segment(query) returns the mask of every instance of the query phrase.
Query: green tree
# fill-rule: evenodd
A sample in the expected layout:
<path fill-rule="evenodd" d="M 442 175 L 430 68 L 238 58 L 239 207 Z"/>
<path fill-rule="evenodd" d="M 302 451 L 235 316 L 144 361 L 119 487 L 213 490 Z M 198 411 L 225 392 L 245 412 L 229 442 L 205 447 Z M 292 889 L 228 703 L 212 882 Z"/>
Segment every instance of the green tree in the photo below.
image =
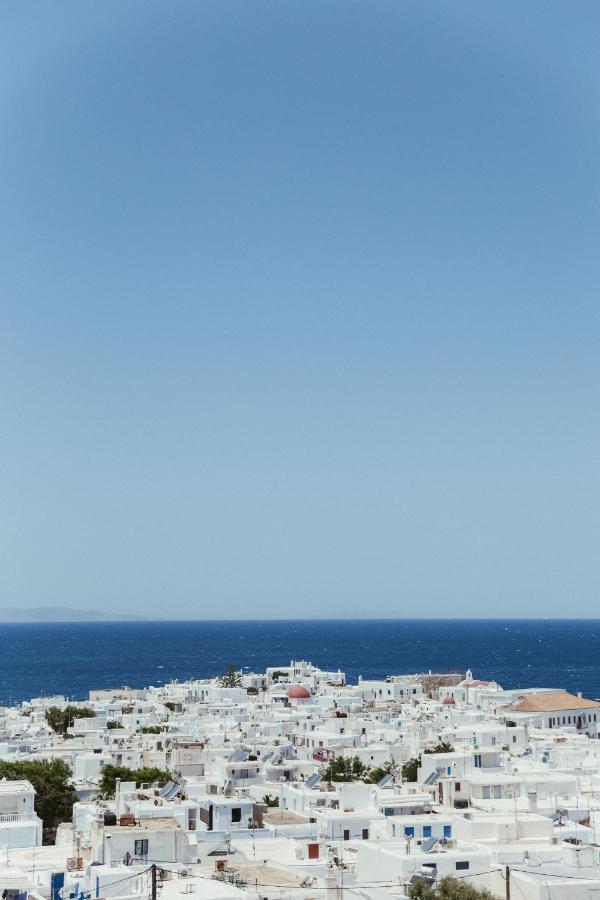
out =
<path fill-rule="evenodd" d="M 387 775 L 390 774 L 392 766 L 390 762 L 388 762 L 381 766 L 374 767 L 369 770 L 368 774 L 364 780 L 368 783 L 376 784 Z"/>
<path fill-rule="evenodd" d="M 330 760 L 322 776 L 322 780 L 330 782 L 350 782 L 364 779 L 368 772 L 367 766 L 360 760 L 358 756 L 352 757 L 340 757 Z"/>
<path fill-rule="evenodd" d="M 418 777 L 419 759 L 417 758 L 410 758 L 402 767 L 402 780 L 405 782 L 416 782 Z"/>
<path fill-rule="evenodd" d="M 73 804 L 77 798 L 71 783 L 71 768 L 62 760 L 54 759 L 52 760 L 35 760 L 15 762 L 0 761 L 0 777 L 9 780 L 28 780 L 33 786 L 36 792 L 34 806 L 37 813 L 42 820 L 45 828 L 50 829 L 65 821 L 71 821 Z"/>
<path fill-rule="evenodd" d="M 114 797 L 115 793 L 116 779 L 126 782 L 135 782 L 138 787 L 143 783 L 147 783 L 152 784 L 156 783 L 162 785 L 173 778 L 168 771 L 153 767 L 145 767 L 138 769 L 131 769 L 121 766 L 116 766 L 109 764 L 102 768 L 100 787 L 103 795 L 106 800 Z"/>
<path fill-rule="evenodd" d="M 47 722 L 55 733 L 64 735 L 68 727 L 72 726 L 76 719 L 96 717 L 95 711 L 87 707 L 80 707 L 72 705 L 68 705 L 63 709 L 53 706 L 46 711 L 45 716 Z"/>
<path fill-rule="evenodd" d="M 151 726 L 143 726 L 139 729 L 141 734 L 159 734 L 164 731 L 166 726 L 158 725 Z"/>
<path fill-rule="evenodd" d="M 278 670 L 277 670 L 272 673 L 271 678 L 273 682 L 278 682 L 280 678 L 288 678 L 288 673 L 284 671 Z"/>
<path fill-rule="evenodd" d="M 420 762 L 419 758 L 410 758 L 402 767 L 402 778 L 404 782 L 416 782 L 418 777 L 418 770 L 420 766 Z M 454 752 L 454 748 L 448 741 L 440 741 L 435 745 L 424 749 L 423 753 L 427 754 L 446 753 Z"/>
<path fill-rule="evenodd" d="M 119 721 L 115 720 L 108 720 L 107 723 L 107 728 L 110 729 L 117 729 L 122 727 L 121 723 Z"/>
<path fill-rule="evenodd" d="M 427 885 L 425 881 L 416 881 L 409 887 L 409 897 L 413 900 L 493 900 L 493 894 L 486 889 L 479 889 L 459 879 L 448 877 L 443 878 L 436 884 L 432 886 Z"/>
<path fill-rule="evenodd" d="M 234 665 L 231 663 L 219 677 L 218 681 L 220 686 L 229 688 L 234 687 L 239 687 L 241 684 L 241 678 L 240 674 L 236 669 Z"/>
<path fill-rule="evenodd" d="M 449 742 L 445 741 L 440 741 L 435 745 L 424 749 L 423 753 L 429 754 L 446 753 L 450 753 L 454 752 L 454 748 Z"/>
<path fill-rule="evenodd" d="M 263 798 L 262 802 L 269 808 L 279 808 L 279 797 L 273 797 L 267 793 Z"/>

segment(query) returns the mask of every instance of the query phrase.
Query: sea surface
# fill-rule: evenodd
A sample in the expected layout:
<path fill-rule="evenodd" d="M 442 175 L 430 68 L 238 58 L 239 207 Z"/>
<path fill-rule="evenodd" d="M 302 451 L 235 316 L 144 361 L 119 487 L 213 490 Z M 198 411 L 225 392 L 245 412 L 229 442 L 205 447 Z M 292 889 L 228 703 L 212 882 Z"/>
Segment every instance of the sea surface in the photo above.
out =
<path fill-rule="evenodd" d="M 219 675 L 228 664 L 262 673 L 268 665 L 285 665 L 292 659 L 306 659 L 323 668 L 345 671 L 350 682 L 361 676 L 372 678 L 396 673 L 464 671 L 470 667 L 476 677 L 497 680 L 506 688 L 529 686 L 565 688 L 595 698 L 600 696 L 600 620 L 362 620 L 109 622 L 99 623 L 0 624 L 0 703 L 11 705 L 37 696 L 59 694 L 83 700 L 91 688 L 160 685 L 173 679 L 205 678 Z"/>

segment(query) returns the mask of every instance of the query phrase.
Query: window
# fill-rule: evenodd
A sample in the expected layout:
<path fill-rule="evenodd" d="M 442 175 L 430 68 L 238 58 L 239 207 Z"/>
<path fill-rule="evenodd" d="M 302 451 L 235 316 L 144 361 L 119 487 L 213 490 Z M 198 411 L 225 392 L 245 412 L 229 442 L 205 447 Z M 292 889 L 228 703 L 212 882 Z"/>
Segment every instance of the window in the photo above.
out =
<path fill-rule="evenodd" d="M 460 782 L 456 782 L 455 785 L 455 790 L 456 792 L 460 792 L 461 790 L 461 784 Z"/>
<path fill-rule="evenodd" d="M 363 840 L 368 840 L 369 838 L 369 829 L 367 828 L 362 830 L 362 836 Z"/>
<path fill-rule="evenodd" d="M 406 837 L 414 838 L 414 827 L 412 826 L 405 826 L 404 831 L 405 838 Z"/>
<path fill-rule="evenodd" d="M 481 754 L 475 754 L 474 757 L 474 766 L 478 768 L 480 768 L 482 764 L 482 759 Z"/>
<path fill-rule="evenodd" d="M 350 839 L 350 833 L 349 829 L 345 829 L 343 832 L 343 840 L 345 840 L 345 841 Z"/>
<path fill-rule="evenodd" d="M 448 839 L 452 837 L 452 826 L 450 825 L 444 825 L 443 830 L 443 834 L 444 838 L 448 838 Z"/>
<path fill-rule="evenodd" d="M 517 739 L 516 735 L 513 735 L 512 738 L 512 742 L 515 743 L 516 743 Z"/>
<path fill-rule="evenodd" d="M 241 822 L 241 808 L 237 807 L 233 807 L 231 810 L 231 819 L 232 823 L 236 823 Z"/>
<path fill-rule="evenodd" d="M 426 825 L 424 827 L 423 825 L 423 830 L 422 835 L 423 833 L 423 838 L 427 838 L 431 837 L 432 826 Z"/>
<path fill-rule="evenodd" d="M 468 870 L 470 866 L 469 862 L 467 861 L 457 861 L 455 865 L 455 868 L 457 871 L 462 870 Z"/>
<path fill-rule="evenodd" d="M 134 856 L 138 857 L 143 856 L 147 856 L 148 852 L 148 839 L 137 839 L 134 843 Z"/>
<path fill-rule="evenodd" d="M 491 742 L 492 746 L 496 745 L 496 737 L 494 736 L 491 737 Z"/>

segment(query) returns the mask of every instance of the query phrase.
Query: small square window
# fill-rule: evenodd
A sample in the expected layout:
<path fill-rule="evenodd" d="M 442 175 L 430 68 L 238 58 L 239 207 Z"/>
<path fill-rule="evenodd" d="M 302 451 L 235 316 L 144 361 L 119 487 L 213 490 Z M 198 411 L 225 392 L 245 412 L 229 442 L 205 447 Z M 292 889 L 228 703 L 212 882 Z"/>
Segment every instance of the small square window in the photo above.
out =
<path fill-rule="evenodd" d="M 148 839 L 136 839 L 134 845 L 134 856 L 139 857 L 143 856 L 147 856 L 148 852 Z"/>

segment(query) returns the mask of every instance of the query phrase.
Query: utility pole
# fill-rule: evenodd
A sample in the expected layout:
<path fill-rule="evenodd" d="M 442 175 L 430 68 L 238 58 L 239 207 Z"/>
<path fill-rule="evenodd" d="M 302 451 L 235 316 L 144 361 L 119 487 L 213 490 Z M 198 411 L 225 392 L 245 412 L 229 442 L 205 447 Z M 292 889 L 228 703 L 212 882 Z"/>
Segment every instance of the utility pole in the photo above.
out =
<path fill-rule="evenodd" d="M 157 900 L 157 866 L 153 863 L 151 866 L 151 900 Z"/>
<path fill-rule="evenodd" d="M 510 866 L 506 864 L 505 869 L 505 876 L 506 896 L 506 900 L 510 900 Z"/>

